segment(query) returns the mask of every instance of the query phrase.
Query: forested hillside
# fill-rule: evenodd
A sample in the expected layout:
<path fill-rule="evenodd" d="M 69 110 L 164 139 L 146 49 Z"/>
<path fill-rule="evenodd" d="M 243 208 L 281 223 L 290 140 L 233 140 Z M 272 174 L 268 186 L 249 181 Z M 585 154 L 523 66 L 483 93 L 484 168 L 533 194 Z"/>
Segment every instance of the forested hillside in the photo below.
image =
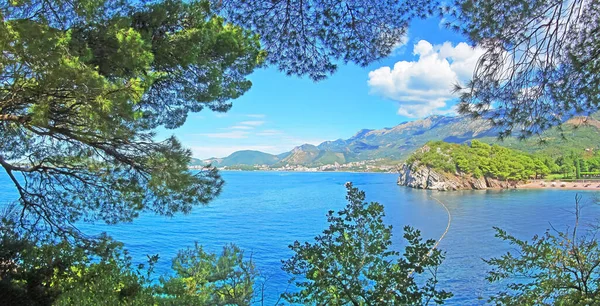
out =
<path fill-rule="evenodd" d="M 586 151 L 591 152 L 600 149 L 600 121 L 597 120 L 597 115 L 583 119 L 582 117 L 571 119 L 561 126 L 548 129 L 538 136 L 533 136 L 526 139 L 520 139 L 513 137 L 506 138 L 501 140 L 496 137 L 485 137 L 478 139 L 483 142 L 488 143 L 494 143 L 503 146 L 531 153 L 537 153 L 547 155 L 556 158 L 569 152 L 576 152 L 578 153 Z"/>
<path fill-rule="evenodd" d="M 519 151 L 496 145 L 489 145 L 479 141 L 473 140 L 470 146 L 466 145 L 453 144 L 439 141 L 437 142 L 431 142 L 416 152 L 407 160 L 406 164 L 416 164 L 425 165 L 435 170 L 450 173 L 461 173 L 470 174 L 477 178 L 483 176 L 503 180 L 523 180 L 546 175 L 550 173 L 549 166 L 544 163 L 544 159 Z"/>
<path fill-rule="evenodd" d="M 502 180 L 509 180 L 518 181 L 546 177 L 551 174 L 559 175 L 563 178 L 573 178 L 594 177 L 600 175 L 600 153 L 587 151 L 566 151 L 556 157 L 543 153 L 537 153 L 533 154 L 501 146 L 496 144 L 490 145 L 474 139 L 470 144 L 456 144 L 439 141 L 427 143 L 424 147 L 418 150 L 406 160 L 407 165 L 424 165 L 434 170 L 453 174 L 458 173 L 471 175 L 476 178 L 487 177 Z"/>

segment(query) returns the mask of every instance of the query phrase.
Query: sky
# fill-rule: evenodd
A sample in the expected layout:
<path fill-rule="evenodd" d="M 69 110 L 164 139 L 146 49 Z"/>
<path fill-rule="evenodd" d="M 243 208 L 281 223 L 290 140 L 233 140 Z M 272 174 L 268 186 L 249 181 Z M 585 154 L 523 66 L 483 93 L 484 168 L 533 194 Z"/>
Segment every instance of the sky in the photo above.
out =
<path fill-rule="evenodd" d="M 465 37 L 444 28 L 436 18 L 412 22 L 404 42 L 388 57 L 364 67 L 349 64 L 340 66 L 337 72 L 324 81 L 315 82 L 306 77 L 290 77 L 272 67 L 259 69 L 249 76 L 254 85 L 245 95 L 233 101 L 233 108 L 228 113 L 217 113 L 206 110 L 189 115 L 185 124 L 176 130 L 159 130 L 158 138 L 174 135 L 191 150 L 195 158 L 225 157 L 238 150 L 256 150 L 274 154 L 283 153 L 305 143 L 317 145 L 323 141 L 349 138 L 362 129 L 380 129 L 435 114 L 453 115 L 456 99 L 451 90 L 454 84 L 468 81 L 481 51 L 468 45 Z"/>

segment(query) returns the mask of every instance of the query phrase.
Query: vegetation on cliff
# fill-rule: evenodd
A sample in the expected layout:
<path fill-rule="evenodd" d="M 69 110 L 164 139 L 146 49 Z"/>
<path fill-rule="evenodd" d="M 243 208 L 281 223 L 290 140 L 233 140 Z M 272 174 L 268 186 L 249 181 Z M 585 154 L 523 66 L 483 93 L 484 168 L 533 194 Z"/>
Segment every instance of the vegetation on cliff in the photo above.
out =
<path fill-rule="evenodd" d="M 453 174 L 457 173 L 471 175 L 476 178 L 485 177 L 502 180 L 519 181 L 523 180 L 545 178 L 552 174 L 552 178 L 575 179 L 590 178 L 600 176 L 600 151 L 594 150 L 564 150 L 560 153 L 550 154 L 546 151 L 539 151 L 535 153 L 530 153 L 501 146 L 496 144 L 490 145 L 474 139 L 470 145 L 449 143 L 441 141 L 429 142 L 407 159 L 406 164 L 411 165 L 419 164 L 441 172 Z"/>
<path fill-rule="evenodd" d="M 539 177 L 543 177 L 551 172 L 547 161 L 542 156 L 536 156 L 526 153 L 497 145 L 489 145 L 475 140 L 469 145 L 464 145 L 454 144 L 438 141 L 429 143 L 420 150 L 416 152 L 407 160 L 407 164 L 421 164 L 436 170 L 448 173 L 460 173 L 469 174 L 478 178 L 483 176 L 503 180 L 524 180 Z"/>

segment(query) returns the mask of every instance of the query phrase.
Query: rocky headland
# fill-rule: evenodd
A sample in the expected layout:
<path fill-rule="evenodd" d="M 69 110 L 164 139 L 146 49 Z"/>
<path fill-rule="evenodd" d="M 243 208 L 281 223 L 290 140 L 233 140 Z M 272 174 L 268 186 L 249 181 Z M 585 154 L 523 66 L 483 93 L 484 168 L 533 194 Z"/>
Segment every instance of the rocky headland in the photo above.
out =
<path fill-rule="evenodd" d="M 416 163 L 410 164 L 403 164 L 400 173 L 398 180 L 398 185 L 421 189 L 425 189 L 445 191 L 454 190 L 476 190 L 491 189 L 514 188 L 516 183 L 512 182 L 501 181 L 493 178 L 483 177 L 476 178 L 470 174 L 460 173 L 456 173 L 452 174 L 434 170 L 429 167 Z"/>

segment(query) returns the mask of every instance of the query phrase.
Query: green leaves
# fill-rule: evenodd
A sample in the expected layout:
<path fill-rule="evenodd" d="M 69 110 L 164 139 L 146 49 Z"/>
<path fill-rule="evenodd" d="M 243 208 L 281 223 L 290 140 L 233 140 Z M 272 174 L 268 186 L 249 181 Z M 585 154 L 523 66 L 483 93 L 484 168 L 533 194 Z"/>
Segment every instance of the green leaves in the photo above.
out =
<path fill-rule="evenodd" d="M 314 80 L 321 80 L 336 71 L 338 63 L 352 62 L 363 66 L 389 55 L 402 40 L 406 33 L 410 21 L 416 18 L 424 18 L 432 15 L 439 1 L 424 1 L 420 0 L 404 1 L 385 0 L 369 1 L 343 1 L 311 0 L 296 2 L 263 0 L 245 1 L 231 0 L 213 0 L 214 7 L 231 22 L 252 30 L 259 34 L 267 52 L 267 61 L 289 75 L 307 75 Z"/>
<path fill-rule="evenodd" d="M 225 246 L 219 255 L 204 251 L 197 243 L 194 248 L 183 249 L 173 260 L 172 275 L 160 277 L 158 281 L 153 280 L 153 269 L 159 255 L 148 256 L 148 264 L 133 265 L 131 258 L 121 244 L 104 236 L 92 242 L 70 241 L 55 239 L 38 231 L 24 232 L 17 228 L 18 214 L 3 217 L 0 226 L 0 304 L 9 305 L 19 302 L 28 305 L 250 305 L 254 296 L 254 284 L 258 274 L 251 259 L 245 258 L 242 250 L 234 245 Z"/>
<path fill-rule="evenodd" d="M 445 19 L 456 19 L 447 25 L 464 34 L 476 45 L 485 51 L 478 62 L 471 82 L 457 91 L 460 95 L 459 113 L 487 119 L 500 130 L 501 139 L 514 134 L 522 138 L 539 133 L 553 126 L 557 126 L 575 116 L 589 116 L 600 109 L 600 89 L 599 59 L 597 49 L 600 43 L 597 33 L 599 29 L 597 21 L 600 16 L 600 7 L 596 1 L 536 0 L 512 0 L 506 1 L 484 0 L 454 0 L 454 12 Z"/>
<path fill-rule="evenodd" d="M 580 210 L 579 204 L 582 196 L 577 196 L 576 201 L 576 219 L 574 228 L 563 231 L 548 230 L 541 236 L 534 236 L 531 241 L 521 240 L 496 227 L 496 237 L 505 241 L 516 248 L 516 256 L 511 253 L 507 253 L 498 258 L 492 258 L 486 261 L 492 269 L 489 273 L 487 279 L 491 282 L 498 282 L 505 284 L 504 289 L 491 297 L 490 302 L 503 305 L 593 305 L 600 303 L 599 286 L 600 272 L 598 268 L 600 264 L 600 250 L 595 236 L 596 230 L 591 229 L 582 234 L 577 232 Z"/>
<path fill-rule="evenodd" d="M 162 296 L 161 300 L 166 304 L 179 305 L 183 304 L 190 305 L 250 305 L 254 296 L 254 283 L 258 275 L 252 260 L 245 260 L 243 251 L 235 245 L 225 246 L 220 256 L 205 251 L 196 243 L 195 247 L 181 251 L 173 261 L 174 277 L 161 279 L 161 288 L 156 288 Z"/>
<path fill-rule="evenodd" d="M 440 141 L 434 142 L 430 142 L 421 150 L 414 153 L 407 161 L 408 164 L 417 163 L 421 163 L 431 168 L 452 174 L 457 173 L 472 175 L 477 178 L 484 176 L 504 180 L 520 181 L 546 175 L 551 172 L 548 168 L 542 161 L 535 157 L 525 153 L 496 145 L 491 146 L 476 140 L 472 140 L 471 146 L 447 143 Z"/>
<path fill-rule="evenodd" d="M 73 222 L 101 220 L 110 223 L 132 220 L 142 211 L 152 211 L 167 215 L 190 211 L 193 206 L 206 203 L 219 194 L 223 181 L 214 169 L 208 168 L 194 174 L 186 169 L 192 155 L 173 137 L 158 143 L 154 136 L 154 129 L 160 126 L 172 129 L 184 123 L 189 112 L 197 112 L 206 107 L 216 111 L 227 111 L 231 106 L 230 101 L 244 94 L 252 84 L 245 77 L 263 63 L 264 55 L 257 38 L 253 33 L 224 22 L 222 18 L 214 15 L 206 1 L 185 2 L 173 0 L 143 4 L 109 0 L 103 1 L 33 1 L 0 4 L 0 53 L 0 132 L 0 163 L 12 179 L 20 195 L 24 216 L 47 224 L 56 232 L 70 233 Z"/>
<path fill-rule="evenodd" d="M 297 241 L 289 247 L 296 253 L 292 258 L 284 262 L 283 269 L 294 277 L 289 281 L 294 283 L 297 288 L 295 292 L 284 294 L 284 298 L 290 303 L 311 304 L 355 305 L 426 304 L 431 301 L 439 303 L 450 297 L 450 293 L 437 289 L 436 271 L 443 258 L 442 252 L 432 248 L 436 241 L 431 240 L 423 241 L 420 232 L 407 226 L 403 237 L 409 242 L 402 257 L 399 252 L 391 250 L 391 228 L 383 223 L 383 206 L 378 203 L 365 203 L 365 193 L 346 183 L 348 205 L 337 213 L 330 211 L 327 215 L 329 226 L 323 233 L 315 238 L 315 242 L 302 244 Z M 427 271 L 431 273 L 422 287 L 420 277 L 413 277 L 413 273 L 419 276 Z"/>

